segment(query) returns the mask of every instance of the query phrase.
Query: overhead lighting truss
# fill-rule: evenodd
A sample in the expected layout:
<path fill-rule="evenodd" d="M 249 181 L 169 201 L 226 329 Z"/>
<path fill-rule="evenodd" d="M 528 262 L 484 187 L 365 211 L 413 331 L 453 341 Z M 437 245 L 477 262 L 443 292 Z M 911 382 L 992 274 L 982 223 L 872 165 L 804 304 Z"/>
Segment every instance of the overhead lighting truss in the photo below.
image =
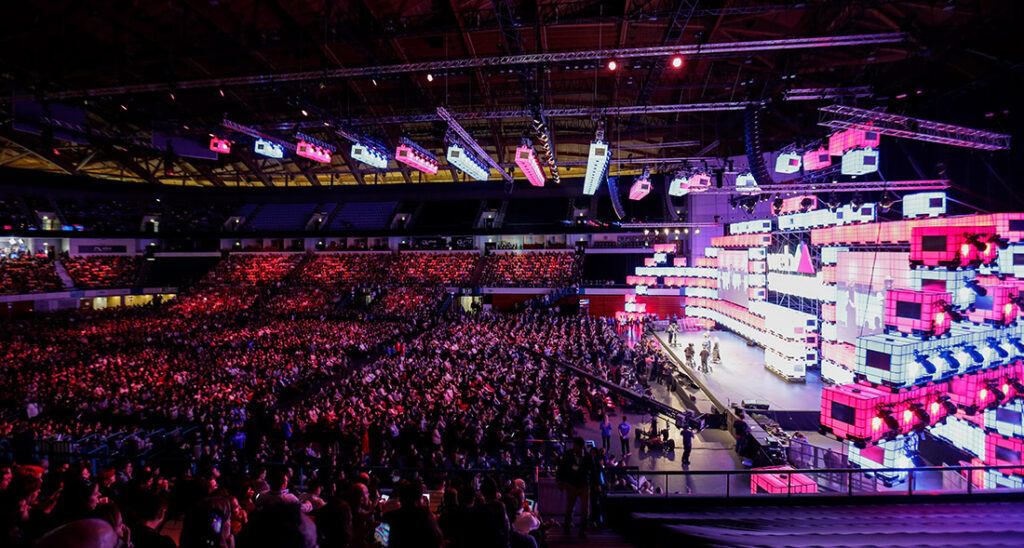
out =
<path fill-rule="evenodd" d="M 396 149 L 395 156 L 396 160 L 422 172 L 429 174 L 436 174 L 439 167 L 439 163 L 435 155 L 409 139 L 402 137 Z"/>
<path fill-rule="evenodd" d="M 360 77 L 374 78 L 384 75 L 416 72 L 437 73 L 447 70 L 524 65 L 541 65 L 565 62 L 594 61 L 681 55 L 685 57 L 714 56 L 784 50 L 826 48 L 899 43 L 906 40 L 906 33 L 883 33 L 736 42 L 588 50 L 546 53 L 535 53 L 375 66 L 205 79 L 72 90 L 45 94 L 44 99 L 51 100 L 155 92 L 166 92 L 171 89 L 177 90 L 257 85 L 273 85 L 287 82 L 312 81 Z"/>
<path fill-rule="evenodd" d="M 783 101 L 790 101 L 829 100 L 855 98 L 869 98 L 874 97 L 874 92 L 872 86 L 863 86 L 859 87 L 842 87 L 820 88 L 803 88 L 786 90 L 783 94 Z"/>
<path fill-rule="evenodd" d="M 556 157 L 554 141 L 546 121 L 544 111 L 540 105 L 535 105 L 531 108 L 533 119 L 533 127 L 537 137 L 541 144 L 544 152 L 544 159 L 548 165 L 551 176 L 551 180 L 556 184 L 560 183 L 560 177 Z"/>
<path fill-rule="evenodd" d="M 453 143 L 448 146 L 446 158 L 449 163 L 457 168 L 471 178 L 478 181 L 486 181 L 489 177 L 489 171 L 485 163 L 477 158 L 458 143 Z"/>
<path fill-rule="evenodd" d="M 480 146 L 444 107 L 437 107 L 437 116 L 448 123 L 449 130 L 455 133 L 460 139 L 474 155 L 477 159 L 481 160 L 493 169 L 500 173 L 505 180 L 509 185 L 513 184 L 513 177 L 507 172 L 489 155 L 483 150 Z"/>
<path fill-rule="evenodd" d="M 351 151 L 352 158 L 369 166 L 379 169 L 387 169 L 389 158 L 388 150 L 384 146 L 366 139 L 363 139 L 352 144 Z"/>
<path fill-rule="evenodd" d="M 775 193 L 811 194 L 829 192 L 845 193 L 885 191 L 900 192 L 908 191 L 943 190 L 950 187 L 950 180 L 905 180 L 903 181 L 855 181 L 775 183 L 758 185 L 756 191 L 742 190 L 735 188 L 721 188 L 713 187 L 705 189 L 704 194 L 713 195 L 732 195 L 743 194 L 747 195 Z"/>
<path fill-rule="evenodd" d="M 330 144 L 300 132 L 296 132 L 296 137 L 298 140 L 296 147 L 296 155 L 322 163 L 331 163 L 332 159 L 332 154 L 336 150 L 334 146 Z"/>
<path fill-rule="evenodd" d="M 830 105 L 819 108 L 819 120 L 818 125 L 838 129 L 854 128 L 894 137 L 992 151 L 1010 149 L 1010 135 L 919 119 L 901 115 L 840 105 Z"/>

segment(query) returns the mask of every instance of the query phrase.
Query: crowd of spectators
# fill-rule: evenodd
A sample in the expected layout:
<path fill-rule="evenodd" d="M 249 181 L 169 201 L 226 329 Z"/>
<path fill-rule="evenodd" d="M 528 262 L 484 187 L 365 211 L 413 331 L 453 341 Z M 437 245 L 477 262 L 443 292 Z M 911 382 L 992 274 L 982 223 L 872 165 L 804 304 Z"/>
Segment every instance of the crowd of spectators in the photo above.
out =
<path fill-rule="evenodd" d="M 138 261 L 136 257 L 117 256 L 115 257 L 65 257 L 62 261 L 73 281 L 76 288 L 82 289 L 124 288 L 134 285 L 137 272 Z"/>
<path fill-rule="evenodd" d="M 0 257 L 0 294 L 22 294 L 52 292 L 63 290 L 63 286 L 57 274 L 52 260 L 44 257 L 28 257 L 13 259 L 5 257 Z"/>
<path fill-rule="evenodd" d="M 372 311 L 375 316 L 384 317 L 403 317 L 412 319 L 423 320 L 436 313 L 439 304 L 444 294 L 443 288 L 439 286 L 394 286 L 384 291 L 372 304 Z"/>
<path fill-rule="evenodd" d="M 280 281 L 296 267 L 302 258 L 302 254 L 232 254 L 220 262 L 208 276 L 208 281 L 219 283 L 267 284 Z"/>
<path fill-rule="evenodd" d="M 414 284 L 429 284 L 464 285 L 468 284 L 480 258 L 478 254 L 473 252 L 453 253 L 402 253 L 393 258 L 390 268 L 389 279 L 394 283 L 405 285 Z"/>
<path fill-rule="evenodd" d="M 484 286 L 534 287 L 564 287 L 577 283 L 582 263 L 582 255 L 570 252 L 524 252 L 522 253 L 493 253 L 488 256 L 480 284 Z"/>

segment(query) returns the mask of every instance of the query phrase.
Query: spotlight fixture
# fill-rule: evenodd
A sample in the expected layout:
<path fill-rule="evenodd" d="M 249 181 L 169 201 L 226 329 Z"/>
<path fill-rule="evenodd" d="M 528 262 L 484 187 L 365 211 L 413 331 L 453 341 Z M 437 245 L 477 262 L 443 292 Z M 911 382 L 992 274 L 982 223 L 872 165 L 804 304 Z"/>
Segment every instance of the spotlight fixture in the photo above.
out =
<path fill-rule="evenodd" d="M 631 187 L 628 196 L 630 200 L 640 200 L 648 195 L 651 189 L 650 174 L 650 169 L 645 167 L 641 176 L 637 178 Z M 667 228 L 666 228 L 666 235 L 668 230 Z"/>
<path fill-rule="evenodd" d="M 680 171 L 675 174 L 669 185 L 668 194 L 675 197 L 683 196 L 689 192 L 688 184 L 688 180 L 684 173 Z M 734 199 L 730 197 L 730 201 L 734 201 Z M 735 207 L 734 203 L 732 207 Z"/>
<path fill-rule="evenodd" d="M 780 215 L 784 204 L 784 200 L 776 194 L 776 198 L 772 201 L 772 210 L 773 214 L 777 216 Z"/>
<path fill-rule="evenodd" d="M 256 139 L 254 146 L 254 153 L 267 157 L 277 159 L 283 158 L 284 153 L 284 149 L 282 145 L 262 139 Z"/>
<path fill-rule="evenodd" d="M 683 64 L 683 60 L 682 56 L 674 56 L 671 62 L 671 66 L 676 69 L 681 68 Z"/>
<path fill-rule="evenodd" d="M 828 198 L 824 200 L 824 205 L 832 212 L 836 212 L 842 205 L 842 204 L 837 195 L 833 191 Z"/>
<path fill-rule="evenodd" d="M 893 415 L 891 409 L 881 409 L 878 414 L 876 418 L 880 418 L 883 423 L 890 428 L 890 430 L 898 432 L 900 428 L 899 422 L 897 418 Z"/>
<path fill-rule="evenodd" d="M 899 198 L 889 191 L 885 191 L 879 201 L 879 206 L 882 212 L 888 212 L 895 205 Z"/>
<path fill-rule="evenodd" d="M 434 78 L 434 76 L 430 73 L 429 72 L 426 76 L 427 81 L 429 82 L 433 82 Z"/>
<path fill-rule="evenodd" d="M 404 163 L 422 172 L 429 174 L 436 174 L 439 166 L 437 158 L 431 153 L 407 138 L 400 138 L 400 145 L 396 148 L 395 157 L 397 161 Z"/>
<path fill-rule="evenodd" d="M 614 60 L 609 60 L 607 64 L 607 67 L 609 71 L 615 71 L 618 67 L 618 63 Z"/>
<path fill-rule="evenodd" d="M 585 174 L 583 194 L 588 195 L 594 195 L 599 187 L 605 176 L 610 162 L 610 151 L 607 144 L 598 139 L 591 143 L 587 163 L 587 170 Z"/>
<path fill-rule="evenodd" d="M 854 195 L 850 202 L 851 210 L 858 210 L 864 205 L 864 201 L 862 195 L 858 192 L 854 194 Z"/>
<path fill-rule="evenodd" d="M 928 359 L 928 355 L 924 354 L 917 353 L 915 357 L 915 361 L 922 367 L 927 374 L 933 375 L 937 370 L 934 364 Z"/>
<path fill-rule="evenodd" d="M 805 212 L 809 211 L 815 203 L 815 200 L 809 197 L 804 197 L 800 203 L 800 211 Z"/>
<path fill-rule="evenodd" d="M 957 405 L 953 403 L 948 395 L 943 395 L 936 399 L 942 406 L 948 416 L 955 416 L 958 411 Z"/>
<path fill-rule="evenodd" d="M 802 163 L 802 156 L 795 152 L 784 152 L 777 157 L 775 169 L 776 173 L 789 174 L 797 173 L 801 169 Z"/>
<path fill-rule="evenodd" d="M 516 165 L 521 169 L 532 186 L 542 187 L 545 183 L 545 177 L 535 153 L 528 141 L 524 139 L 524 143 L 516 149 L 515 160 Z"/>
<path fill-rule="evenodd" d="M 351 156 L 358 161 L 378 169 L 386 169 L 388 164 L 388 155 L 386 149 L 382 146 L 372 143 L 359 141 L 353 144 L 351 150 Z"/>
<path fill-rule="evenodd" d="M 230 153 L 231 147 L 230 141 L 225 139 L 221 139 L 216 137 L 211 137 L 209 145 L 210 150 L 215 152 L 222 153 Z"/>
<path fill-rule="evenodd" d="M 458 144 L 454 143 L 448 147 L 446 157 L 448 162 L 463 172 L 468 176 L 478 181 L 486 181 L 490 174 L 489 170 L 485 164 L 479 160 L 468 151 Z"/>
<path fill-rule="evenodd" d="M 978 296 L 983 297 L 987 295 L 987 289 L 979 284 L 979 282 L 975 279 L 967 279 L 964 286 L 974 291 Z"/>

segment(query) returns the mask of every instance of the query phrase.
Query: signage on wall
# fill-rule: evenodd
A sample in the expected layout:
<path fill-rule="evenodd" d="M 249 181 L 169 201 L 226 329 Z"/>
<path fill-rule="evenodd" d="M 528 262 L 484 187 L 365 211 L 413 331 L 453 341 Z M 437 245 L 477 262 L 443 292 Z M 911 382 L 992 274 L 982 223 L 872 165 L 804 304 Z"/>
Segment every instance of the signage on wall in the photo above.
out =
<path fill-rule="evenodd" d="M 741 306 L 747 307 L 749 301 L 748 288 L 748 250 L 721 250 L 718 255 L 718 291 L 720 298 Z"/>
<path fill-rule="evenodd" d="M 787 246 L 783 253 L 772 253 L 767 255 L 768 267 L 770 271 L 799 273 L 812 275 L 816 273 L 813 263 L 811 259 L 808 246 L 801 242 L 793 253 L 790 253 Z"/>
<path fill-rule="evenodd" d="M 78 253 L 109 253 L 113 254 L 120 253 L 122 254 L 127 253 L 127 245 L 78 245 Z"/>
<path fill-rule="evenodd" d="M 836 301 L 836 322 L 838 341 L 856 345 L 858 337 L 881 333 L 884 329 L 884 319 L 886 292 L 891 289 L 912 289 L 911 271 L 909 267 L 909 253 L 899 252 L 838 252 L 837 258 Z"/>

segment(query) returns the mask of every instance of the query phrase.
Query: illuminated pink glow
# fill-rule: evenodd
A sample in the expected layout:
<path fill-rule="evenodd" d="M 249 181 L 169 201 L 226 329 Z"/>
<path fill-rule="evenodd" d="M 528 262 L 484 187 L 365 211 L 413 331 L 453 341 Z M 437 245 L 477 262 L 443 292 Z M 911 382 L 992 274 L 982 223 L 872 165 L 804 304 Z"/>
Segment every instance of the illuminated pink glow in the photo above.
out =
<path fill-rule="evenodd" d="M 954 217 L 913 219 L 895 221 L 811 229 L 811 245 L 826 245 L 900 243 L 910 243 L 913 229 L 919 227 L 944 227 L 985 226 L 1012 242 L 1024 241 L 1024 231 L 1010 231 L 1010 222 L 1024 220 L 1024 213 L 1000 213 L 984 215 L 970 215 Z"/>
<path fill-rule="evenodd" d="M 231 144 L 228 140 L 215 137 L 211 138 L 209 147 L 211 151 L 222 153 L 230 153 L 231 148 Z"/>
<path fill-rule="evenodd" d="M 296 147 L 296 155 L 322 163 L 331 163 L 332 156 L 330 151 L 301 140 L 300 140 Z"/>
<path fill-rule="evenodd" d="M 712 237 L 712 247 L 734 248 L 766 247 L 771 245 L 772 238 L 770 234 L 741 234 L 737 235 L 731 235 Z"/>
<path fill-rule="evenodd" d="M 658 244 L 654 244 L 652 247 L 653 252 L 658 253 L 674 253 L 678 250 L 676 244 L 672 243 L 660 243 Z"/>
<path fill-rule="evenodd" d="M 803 195 L 784 199 L 781 210 L 778 213 L 783 214 L 796 213 L 802 211 L 801 203 L 804 199 L 808 198 L 812 200 L 812 205 L 807 209 L 808 211 L 817 209 L 818 205 L 817 197 L 813 195 Z"/>
<path fill-rule="evenodd" d="M 641 200 L 649 194 L 651 189 L 651 183 L 649 179 L 645 178 L 640 178 L 635 181 L 631 187 L 628 196 L 630 200 Z"/>
<path fill-rule="evenodd" d="M 699 257 L 695 259 L 695 266 L 699 267 L 703 267 L 718 268 L 718 262 L 717 258 L 711 257 Z M 681 265 L 675 265 L 678 266 L 685 266 L 685 264 Z"/>
<path fill-rule="evenodd" d="M 535 153 L 532 147 L 523 145 L 516 149 L 515 160 L 516 164 L 522 171 L 532 186 L 543 187 L 546 179 Z"/>
<path fill-rule="evenodd" d="M 828 149 L 823 147 L 816 150 L 812 150 L 803 154 L 803 164 L 806 172 L 820 169 L 831 166 L 831 157 Z"/>
<path fill-rule="evenodd" d="M 842 156 L 843 153 L 854 148 L 877 148 L 880 141 L 880 134 L 876 132 L 857 129 L 846 129 L 830 136 L 829 141 L 828 151 L 831 156 Z"/>
<path fill-rule="evenodd" d="M 395 156 L 396 160 L 427 174 L 437 174 L 439 166 L 437 162 L 430 158 L 426 157 L 411 147 L 405 144 L 400 144 L 396 149 Z"/>
<path fill-rule="evenodd" d="M 952 303 L 952 296 L 948 293 L 915 291 L 914 290 L 889 290 L 886 295 L 885 316 L 885 325 L 902 333 L 911 334 L 917 333 L 935 335 L 941 335 L 949 330 L 951 322 L 951 317 L 943 312 L 943 304 Z M 915 308 L 919 308 L 919 314 L 913 318 L 901 316 L 897 314 L 899 307 L 898 303 L 911 303 Z"/>
<path fill-rule="evenodd" d="M 752 468 L 758 471 L 778 471 L 778 473 L 751 474 L 751 494 L 765 493 L 770 494 L 809 493 L 818 493 L 817 483 L 807 475 L 791 473 L 796 469 L 788 465 L 770 467 Z"/>

